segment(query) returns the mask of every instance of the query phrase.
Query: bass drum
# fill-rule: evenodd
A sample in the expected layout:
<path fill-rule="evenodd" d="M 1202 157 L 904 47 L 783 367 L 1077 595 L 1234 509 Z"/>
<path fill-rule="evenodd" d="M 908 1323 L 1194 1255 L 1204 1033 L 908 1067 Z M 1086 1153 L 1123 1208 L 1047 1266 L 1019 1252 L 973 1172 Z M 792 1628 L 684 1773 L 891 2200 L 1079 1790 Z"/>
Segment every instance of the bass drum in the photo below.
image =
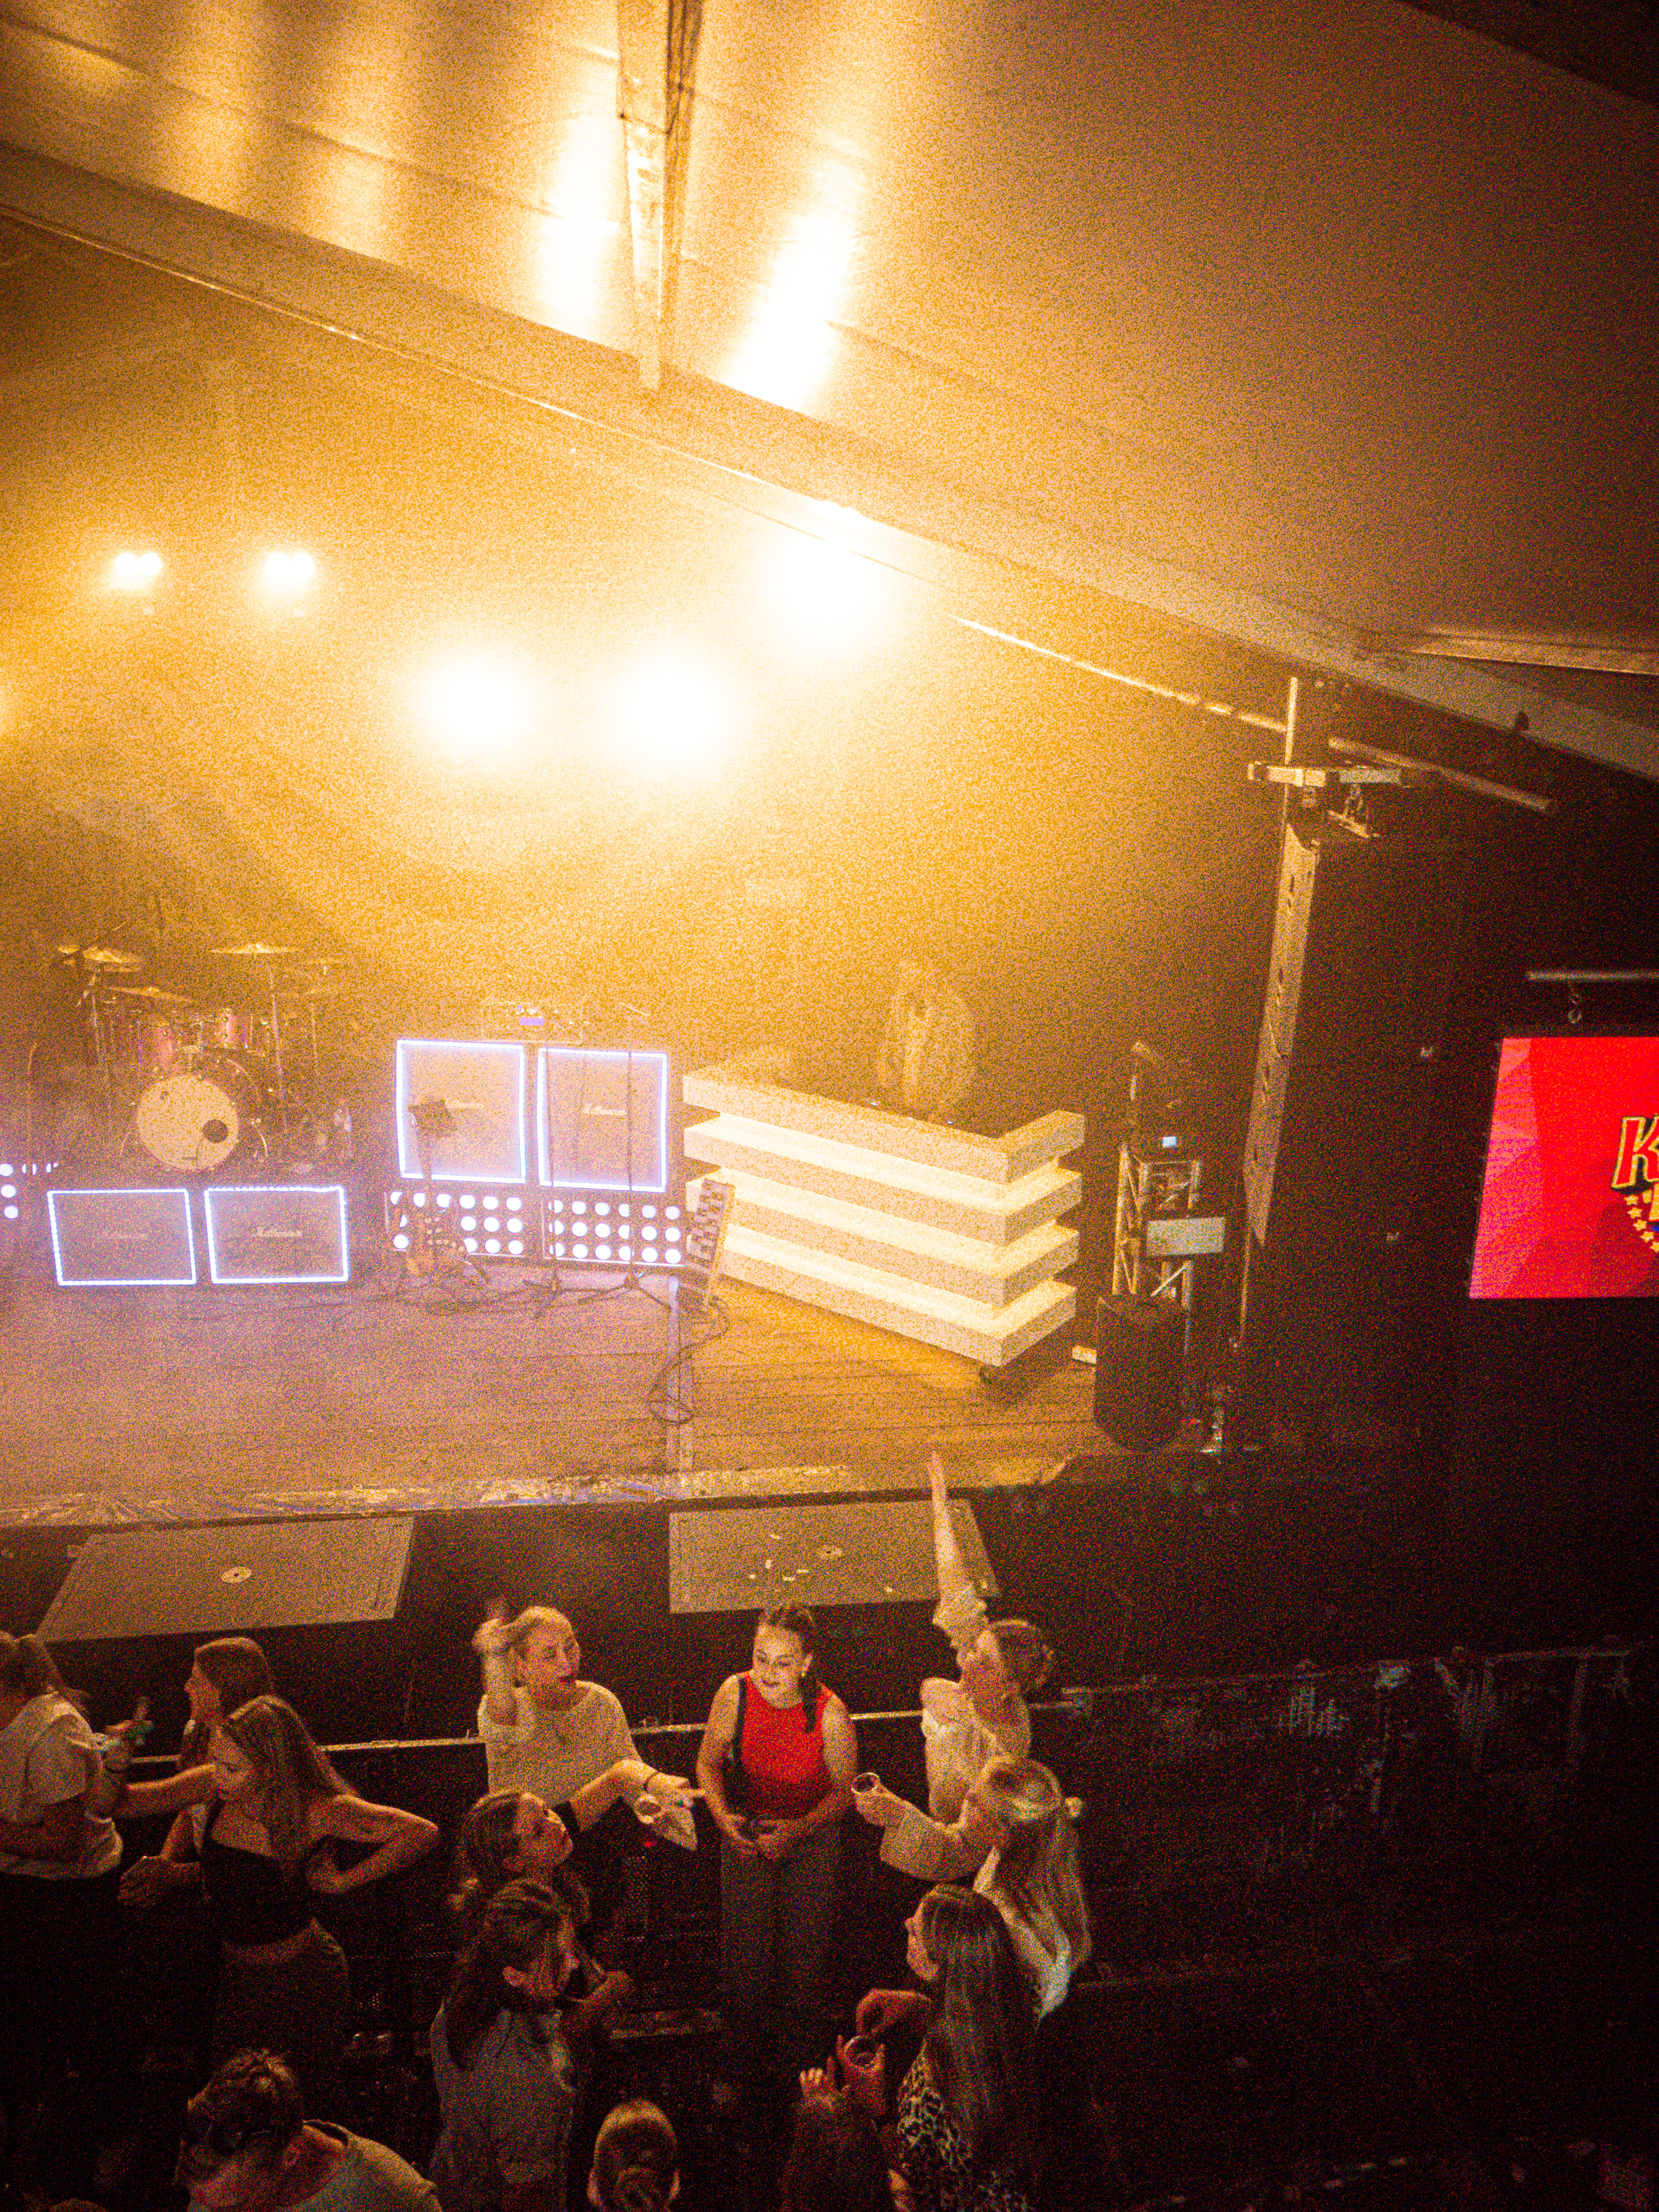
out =
<path fill-rule="evenodd" d="M 222 1165 L 259 1132 L 262 1087 L 239 1060 L 227 1054 L 206 1054 L 187 1067 L 172 1072 L 150 1083 L 138 1097 L 133 1129 L 142 1147 L 159 1165 L 176 1174 L 207 1173 Z"/>

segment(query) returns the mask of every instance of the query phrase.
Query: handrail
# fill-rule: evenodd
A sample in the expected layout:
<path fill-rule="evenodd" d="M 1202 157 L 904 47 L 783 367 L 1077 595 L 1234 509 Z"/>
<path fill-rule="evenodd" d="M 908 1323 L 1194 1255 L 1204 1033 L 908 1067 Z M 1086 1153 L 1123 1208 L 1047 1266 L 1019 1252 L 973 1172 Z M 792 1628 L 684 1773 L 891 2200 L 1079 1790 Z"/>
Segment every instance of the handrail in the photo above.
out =
<path fill-rule="evenodd" d="M 1033 1718 L 1089 1717 L 1100 1703 L 1158 1693 L 1167 1695 L 1278 1685 L 1294 1689 L 1368 1668 L 1382 1676 L 1405 1666 L 1431 1663 L 1438 1654 L 1424 1660 L 1382 1659 L 1342 1662 L 1303 1669 L 1292 1668 L 1253 1673 L 1196 1676 L 1146 1675 L 1130 1682 L 1068 1686 L 1059 1698 L 1033 1703 L 1028 1709 Z M 1603 1644 L 1470 1655 L 1485 1668 L 1571 1660 L 1578 1664 L 1620 1662 L 1659 1647 L 1649 1638 L 1620 1644 Z M 456 1752 L 483 1746 L 477 1735 L 421 1738 L 381 1738 L 324 1746 L 330 1757 L 361 1757 L 393 1753 Z M 631 1723 L 635 1737 L 649 1739 L 702 1736 L 704 1721 Z M 866 1711 L 851 1717 L 855 1727 L 921 1722 L 921 1708 Z M 149 1754 L 132 1760 L 131 1771 L 168 1772 L 175 1768 L 172 1754 Z"/>

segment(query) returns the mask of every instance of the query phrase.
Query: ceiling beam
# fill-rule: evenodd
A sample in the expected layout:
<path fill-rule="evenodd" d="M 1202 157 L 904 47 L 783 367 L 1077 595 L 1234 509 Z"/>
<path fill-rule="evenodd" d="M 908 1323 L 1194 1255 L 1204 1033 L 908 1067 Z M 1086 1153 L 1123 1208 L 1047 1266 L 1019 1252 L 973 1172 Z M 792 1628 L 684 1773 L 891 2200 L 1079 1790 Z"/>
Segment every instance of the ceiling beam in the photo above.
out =
<path fill-rule="evenodd" d="M 1390 631 L 1369 634 L 1368 642 L 1375 651 L 1480 663 L 1599 671 L 1611 673 L 1649 677 L 1659 675 L 1659 639 L 1650 637 L 1616 639 L 1565 635 L 1527 635 L 1513 632 L 1436 631 Z"/>
<path fill-rule="evenodd" d="M 631 237 L 636 355 L 641 389 L 658 392 L 669 352 L 672 273 L 678 235 L 684 135 L 690 108 L 690 81 L 701 21 L 701 0 L 617 0 L 619 115 L 624 126 Z"/>
<path fill-rule="evenodd" d="M 1291 665 L 1346 676 L 1369 689 L 1505 731 L 1524 713 L 1532 739 L 1653 778 L 1659 774 L 1659 739 L 1652 727 L 1494 673 L 1492 666 L 1389 650 L 1340 620 L 1273 600 L 1096 537 L 1076 525 L 1023 513 L 973 487 L 912 467 L 869 439 L 817 424 L 701 380 L 675 380 L 659 397 L 644 398 L 623 356 L 560 335 L 356 256 L 0 143 L 0 215 L 164 271 L 312 331 L 528 404 L 592 441 L 722 504 L 788 514 L 797 500 L 826 502 L 860 532 L 893 533 L 890 561 L 921 574 L 958 570 L 963 558 L 1059 578 L 1251 646 Z M 988 617 L 953 590 L 953 611 Z"/>

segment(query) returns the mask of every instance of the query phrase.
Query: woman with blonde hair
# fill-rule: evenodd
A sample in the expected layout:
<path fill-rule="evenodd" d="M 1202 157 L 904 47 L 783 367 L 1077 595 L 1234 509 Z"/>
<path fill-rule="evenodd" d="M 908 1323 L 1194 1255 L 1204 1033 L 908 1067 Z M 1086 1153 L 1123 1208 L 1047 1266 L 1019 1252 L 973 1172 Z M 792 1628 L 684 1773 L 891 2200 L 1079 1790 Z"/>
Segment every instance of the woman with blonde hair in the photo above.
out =
<path fill-rule="evenodd" d="M 400 1808 L 367 1802 L 351 1793 L 291 1707 L 280 1698 L 261 1695 L 221 1718 L 209 1735 L 210 1762 L 162 1782 L 121 1787 L 112 1808 L 118 1818 L 177 1811 L 198 1802 L 209 1807 L 201 1846 L 202 1887 L 221 1948 L 221 1966 L 212 2034 L 212 2063 L 244 2047 L 285 2053 L 294 2067 L 309 2108 L 320 2113 L 333 2108 L 338 2097 L 337 2064 L 346 2024 L 348 1989 L 345 1956 L 313 1915 L 312 1893 L 339 1893 L 362 1887 L 411 1863 L 435 1846 L 440 1832 L 432 1822 Z M 335 1842 L 371 1846 L 367 1856 L 342 1872 L 331 1849 Z M 111 1780 L 118 1786 L 124 1766 L 111 1759 Z"/>
<path fill-rule="evenodd" d="M 975 1874 L 975 1886 L 1001 1913 L 1034 1990 L 1038 2014 L 1045 2016 L 1063 2002 L 1073 1974 L 1091 1954 L 1091 1943 L 1076 1834 L 1081 1802 L 1065 1796 L 1054 1774 L 1036 1761 L 998 1757 L 988 1761 L 967 1793 L 960 1818 L 948 1828 L 879 1786 L 854 1796 L 860 1816 L 884 1831 L 881 1849 L 883 1861 L 925 1879 L 951 1880 Z"/>
<path fill-rule="evenodd" d="M 679 2196 L 678 2148 L 674 2128 L 660 2108 L 648 2100 L 636 2098 L 613 2107 L 599 2130 L 586 2191 L 586 2201 L 599 2212 L 664 2212 Z"/>
<path fill-rule="evenodd" d="M 472 1639 L 482 1662 L 483 1690 L 477 1722 L 486 1751 L 489 1789 L 532 1790 L 552 1805 L 564 1801 L 618 1761 L 639 1757 L 622 1705 L 606 1686 L 580 1678 L 581 1653 L 575 1629 L 567 1615 L 548 1605 L 530 1605 L 511 1620 L 499 1601 Z"/>
<path fill-rule="evenodd" d="M 933 1620 L 953 1644 L 959 1664 L 958 1679 L 929 1678 L 921 1690 L 930 1814 L 947 1825 L 958 1818 L 968 1789 L 988 1759 L 999 1754 L 1024 1759 L 1030 1751 L 1031 1732 L 1025 1697 L 1051 1679 L 1054 1656 L 1038 1628 L 1019 1618 L 990 1620 L 987 1608 L 964 1565 L 951 1516 L 947 1480 L 941 1456 L 934 1451 L 928 1463 L 939 1601 Z"/>

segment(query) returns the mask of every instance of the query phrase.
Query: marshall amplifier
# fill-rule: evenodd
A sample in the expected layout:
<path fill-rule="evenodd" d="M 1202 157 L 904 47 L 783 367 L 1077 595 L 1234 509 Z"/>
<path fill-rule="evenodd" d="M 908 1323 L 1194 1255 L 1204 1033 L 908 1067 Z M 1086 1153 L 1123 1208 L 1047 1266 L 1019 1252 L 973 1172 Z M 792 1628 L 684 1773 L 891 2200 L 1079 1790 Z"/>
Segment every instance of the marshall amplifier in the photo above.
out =
<path fill-rule="evenodd" d="M 345 1283 L 350 1275 L 345 1191 L 339 1186 L 243 1187 L 220 1185 L 208 1187 L 204 1196 L 210 1277 L 216 1285 Z"/>
<path fill-rule="evenodd" d="M 544 1047 L 538 1054 L 538 1179 L 546 1188 L 590 1193 L 625 1193 L 665 1197 L 678 1179 L 671 1140 L 669 1058 L 661 1051 Z"/>
<path fill-rule="evenodd" d="M 48 1216 L 57 1279 L 63 1287 L 191 1285 L 198 1279 L 189 1194 L 184 1188 L 129 1188 L 53 1189 L 47 1193 Z"/>
<path fill-rule="evenodd" d="M 406 1180 L 423 1177 L 422 1138 L 429 1155 L 432 1182 L 502 1185 L 526 1182 L 527 1147 L 525 1114 L 526 1047 L 511 1042 L 403 1039 L 396 1047 L 395 1096 L 400 1176 Z"/>

